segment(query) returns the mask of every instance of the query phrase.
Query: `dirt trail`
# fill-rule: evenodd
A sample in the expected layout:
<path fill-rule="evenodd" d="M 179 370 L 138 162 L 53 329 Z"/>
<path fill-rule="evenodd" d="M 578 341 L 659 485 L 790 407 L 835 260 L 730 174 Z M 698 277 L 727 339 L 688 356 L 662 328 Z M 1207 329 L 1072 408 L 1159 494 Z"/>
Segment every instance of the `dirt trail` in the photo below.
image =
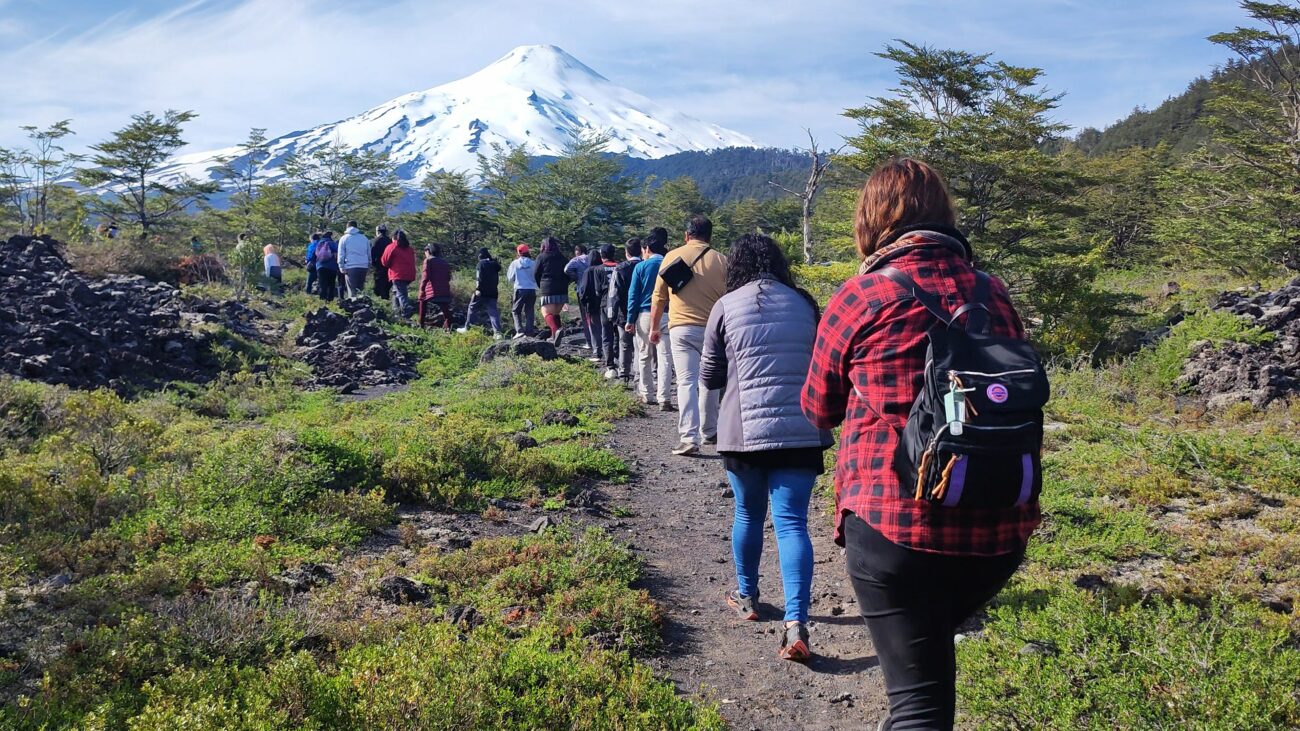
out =
<path fill-rule="evenodd" d="M 760 577 L 761 621 L 740 622 L 724 604 L 724 593 L 735 586 L 730 537 L 733 500 L 727 493 L 722 461 L 711 449 L 696 457 L 675 457 L 669 450 L 677 443 L 676 414 L 655 411 L 619 422 L 609 446 L 628 463 L 633 475 L 626 485 L 601 485 L 610 508 L 621 507 L 632 511 L 613 532 L 631 544 L 647 564 L 646 587 L 665 610 L 665 650 L 650 663 L 675 681 L 682 691 L 715 698 L 733 728 L 772 730 L 811 728 L 833 730 L 872 728 L 886 706 L 882 678 L 845 572 L 841 550 L 833 544 L 830 510 L 825 500 L 815 497 L 809 520 L 816 563 L 809 625 L 815 658 L 806 666 L 778 659 L 783 600 L 775 542 L 769 520 Z"/>

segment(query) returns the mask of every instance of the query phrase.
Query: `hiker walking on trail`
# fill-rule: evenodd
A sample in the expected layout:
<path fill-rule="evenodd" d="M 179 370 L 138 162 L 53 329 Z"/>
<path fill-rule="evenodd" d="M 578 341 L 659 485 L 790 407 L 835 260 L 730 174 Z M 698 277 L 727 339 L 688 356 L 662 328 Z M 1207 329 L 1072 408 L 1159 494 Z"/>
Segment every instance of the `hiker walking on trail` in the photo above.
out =
<path fill-rule="evenodd" d="M 628 291 L 626 332 L 635 334 L 637 354 L 638 394 L 643 404 L 658 405 L 662 411 L 669 412 L 674 409 L 671 398 L 673 379 L 673 368 L 669 339 L 662 337 L 658 343 L 651 343 L 648 336 L 651 329 L 652 297 L 660 266 L 667 249 L 667 230 L 656 226 L 643 240 L 645 259 L 633 269 Z M 661 332 L 667 331 L 667 312 L 656 321 Z"/>
<path fill-rule="evenodd" d="M 319 284 L 320 298 L 324 301 L 332 301 L 338 296 L 337 281 L 339 272 L 337 258 L 337 245 L 334 240 L 332 231 L 325 231 L 314 248 L 313 260 L 315 264 Z"/>
<path fill-rule="evenodd" d="M 499 280 L 502 268 L 499 262 L 492 256 L 486 247 L 479 249 L 476 270 L 476 288 L 468 307 L 465 326 L 457 330 L 463 333 L 473 326 L 481 313 L 486 313 L 495 338 L 502 339 L 502 328 L 498 302 Z"/>
<path fill-rule="evenodd" d="M 1024 339 L 1024 329 L 1002 282 L 972 268 L 972 248 L 955 226 L 954 205 L 938 172 L 914 160 L 893 160 L 879 167 L 865 185 L 858 206 L 854 238 L 864 260 L 859 272 L 832 297 L 821 320 L 802 398 L 803 412 L 819 428 L 842 426 L 836 473 L 836 543 L 845 547 L 848 572 L 882 669 L 891 708 L 883 729 L 953 729 L 955 709 L 955 629 L 1002 589 L 1023 559 L 1026 542 L 1040 520 L 1037 496 L 1041 483 L 1041 405 L 1046 399 L 1046 376 Z M 1005 416 L 1023 416 L 1020 424 L 995 426 Z M 972 357 L 986 359 L 957 370 Z M 1009 444 L 1016 454 L 1002 455 Z"/>
<path fill-rule="evenodd" d="M 781 570 L 785 607 L 780 658 L 807 662 L 811 654 L 807 626 L 813 571 L 813 553 L 807 525 L 809 505 L 815 480 L 823 470 L 823 453 L 833 442 L 829 431 L 811 425 L 800 409 L 800 395 L 812 354 L 819 309 L 811 296 L 794 285 L 784 254 L 770 237 L 747 233 L 733 244 L 728 261 L 727 292 L 713 307 L 706 328 L 700 377 L 711 391 L 726 389 L 721 401 L 717 443 L 736 501 L 731 541 L 738 585 L 725 599 L 742 620 L 757 620 L 758 581 L 766 518 L 770 502 Z"/>
<path fill-rule="evenodd" d="M 281 293 L 282 289 L 282 267 L 281 260 L 276 247 L 270 243 L 263 247 L 263 258 L 264 270 L 266 277 L 272 282 L 272 292 L 277 295 Z"/>
<path fill-rule="evenodd" d="M 392 240 L 385 225 L 381 224 L 376 227 L 376 234 L 371 244 L 370 255 L 371 266 L 375 270 L 374 277 L 374 291 L 377 296 L 386 300 L 391 295 L 391 283 L 388 276 L 388 271 L 382 262 L 382 257 Z"/>
<path fill-rule="evenodd" d="M 674 455 L 685 456 L 697 453 L 702 445 L 716 441 L 718 393 L 707 388 L 700 379 L 700 363 L 706 325 L 713 305 L 726 291 L 727 258 L 711 248 L 712 222 L 702 214 L 689 219 L 685 235 L 685 245 L 669 252 L 661 263 L 652 300 L 650 343 L 657 343 L 665 335 L 661 330 L 661 317 L 667 309 L 670 345 L 677 384 L 680 444 L 673 450 Z"/>
<path fill-rule="evenodd" d="M 389 280 L 392 286 L 392 308 L 397 317 L 404 319 L 410 316 L 409 286 L 416 278 L 415 252 L 405 232 L 399 229 L 393 233 L 391 242 L 380 260 L 388 270 Z"/>
<path fill-rule="evenodd" d="M 452 327 L 452 295 L 451 282 L 452 274 L 450 265 L 442 256 L 441 245 L 433 244 L 425 248 L 425 258 L 422 269 L 419 293 L 418 313 L 418 323 L 421 328 L 425 327 L 426 317 L 435 306 L 443 314 L 443 329 L 450 334 Z"/>
<path fill-rule="evenodd" d="M 574 249 L 574 254 L 565 267 L 565 271 L 574 286 L 576 292 L 581 284 L 586 271 L 591 265 L 591 259 L 588 248 L 581 244 L 577 244 Z M 579 316 L 582 326 L 585 343 L 583 347 L 588 350 L 592 350 L 595 343 L 594 333 L 591 326 L 586 309 L 579 296 L 578 300 Z"/>
<path fill-rule="evenodd" d="M 322 235 L 319 231 L 311 234 L 309 242 L 306 249 L 304 264 L 307 274 L 304 292 L 310 294 L 314 292 L 319 285 L 317 268 L 315 258 L 315 250 Z"/>
<path fill-rule="evenodd" d="M 633 273 L 637 265 L 641 263 L 642 241 L 639 237 L 633 237 L 626 242 L 624 248 L 624 261 L 617 264 L 604 304 L 610 327 L 614 330 L 617 346 L 618 356 L 617 360 L 618 370 L 616 376 L 629 386 L 633 380 L 634 340 L 635 328 L 625 328 L 628 318 L 628 297 Z"/>
<path fill-rule="evenodd" d="M 592 265 L 588 268 L 579 291 L 579 300 L 584 306 L 593 324 L 593 338 L 596 344 L 597 352 L 592 361 L 603 364 L 607 378 L 613 378 L 609 371 L 616 371 L 615 366 L 617 355 L 617 336 L 614 322 L 605 314 L 605 306 L 612 280 L 617 264 L 614 247 L 609 244 L 602 244 L 592 255 Z"/>
<path fill-rule="evenodd" d="M 347 298 L 352 299 L 360 297 L 363 293 L 366 276 L 370 265 L 371 253 L 371 240 L 361 233 L 355 220 L 347 221 L 345 233 L 338 242 L 338 256 L 340 272 L 343 279 Z"/>
<path fill-rule="evenodd" d="M 560 250 L 560 243 L 558 239 L 549 236 L 542 239 L 541 252 L 536 263 L 536 276 L 544 320 L 550 330 L 552 343 L 559 344 L 560 331 L 562 326 L 560 316 L 568 302 L 569 279 L 565 271 L 567 262 Z"/>
<path fill-rule="evenodd" d="M 507 272 L 507 280 L 513 287 L 512 316 L 516 338 L 531 336 L 536 333 L 535 322 L 535 309 L 537 293 L 537 287 L 535 275 L 536 263 L 531 257 L 530 246 L 520 243 L 516 248 L 517 257 L 510 265 Z"/>

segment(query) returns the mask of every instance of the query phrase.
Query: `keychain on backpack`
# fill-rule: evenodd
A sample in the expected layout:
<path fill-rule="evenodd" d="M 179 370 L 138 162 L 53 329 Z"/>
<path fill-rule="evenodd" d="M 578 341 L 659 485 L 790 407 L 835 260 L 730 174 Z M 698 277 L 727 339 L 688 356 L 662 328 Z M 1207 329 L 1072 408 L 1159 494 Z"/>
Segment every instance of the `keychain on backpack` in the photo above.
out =
<path fill-rule="evenodd" d="M 963 388 L 960 379 L 950 375 L 950 391 L 944 395 L 944 404 L 945 416 L 949 426 L 949 432 L 955 436 L 962 436 L 964 428 L 963 424 L 967 421 L 968 405 L 965 394 L 976 389 L 970 388 Z"/>

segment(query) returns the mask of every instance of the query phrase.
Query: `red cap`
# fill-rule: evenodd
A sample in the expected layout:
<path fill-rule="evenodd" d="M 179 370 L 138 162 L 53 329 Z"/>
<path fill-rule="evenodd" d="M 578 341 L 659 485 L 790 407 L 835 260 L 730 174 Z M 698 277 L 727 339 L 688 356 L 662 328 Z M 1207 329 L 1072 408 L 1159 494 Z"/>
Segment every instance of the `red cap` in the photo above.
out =
<path fill-rule="evenodd" d="M 522 254 L 526 254 L 530 253 L 530 247 L 526 244 L 521 244 L 516 247 L 517 253 Z"/>

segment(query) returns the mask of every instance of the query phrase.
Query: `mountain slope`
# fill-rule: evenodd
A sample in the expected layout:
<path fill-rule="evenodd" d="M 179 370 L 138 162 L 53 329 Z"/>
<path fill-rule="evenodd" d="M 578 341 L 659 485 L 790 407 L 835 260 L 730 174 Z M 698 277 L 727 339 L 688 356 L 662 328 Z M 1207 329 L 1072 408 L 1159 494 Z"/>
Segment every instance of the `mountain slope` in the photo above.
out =
<path fill-rule="evenodd" d="M 439 170 L 475 170 L 478 152 L 490 152 L 492 143 L 510 147 L 525 145 L 533 155 L 559 155 L 570 141 L 585 133 L 598 132 L 610 136 L 609 152 L 639 158 L 657 158 L 676 153 L 737 146 L 754 147 L 756 142 L 742 134 L 699 120 L 616 85 L 556 46 L 538 45 L 518 47 L 494 63 L 470 76 L 424 91 L 406 94 L 353 117 L 275 138 L 270 144 L 271 155 L 258 173 L 269 180 L 279 177 L 284 160 L 293 153 L 305 154 L 335 143 L 351 148 L 387 152 L 399 179 L 414 188 L 427 173 Z M 233 148 L 181 156 L 166 171 L 211 180 L 217 156 L 237 154 Z"/>

